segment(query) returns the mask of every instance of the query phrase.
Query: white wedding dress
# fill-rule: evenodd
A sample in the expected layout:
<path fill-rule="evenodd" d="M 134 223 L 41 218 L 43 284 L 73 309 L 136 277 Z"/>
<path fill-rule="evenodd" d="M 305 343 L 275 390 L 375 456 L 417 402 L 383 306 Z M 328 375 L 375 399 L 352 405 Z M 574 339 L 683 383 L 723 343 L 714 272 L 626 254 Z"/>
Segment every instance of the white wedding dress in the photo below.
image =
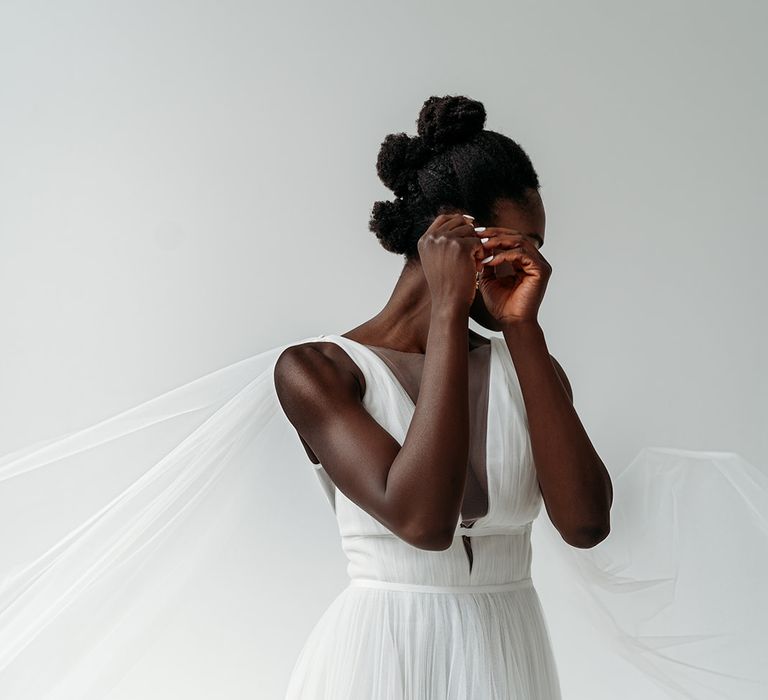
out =
<path fill-rule="evenodd" d="M 487 512 L 445 551 L 423 551 L 405 544 L 345 497 L 309 459 L 277 399 L 273 373 L 276 360 L 287 346 L 320 340 L 340 343 L 366 375 L 366 408 L 398 439 L 402 439 L 414 407 L 400 384 L 373 350 L 337 335 L 321 335 L 274 346 L 86 428 L 0 457 L 0 697 L 6 700 L 252 700 L 438 699 L 573 700 L 764 700 L 768 695 L 768 475 L 735 453 L 645 447 L 622 469 L 609 464 L 614 490 L 610 536 L 591 550 L 568 547 L 550 524 L 536 487 L 525 415 L 513 363 L 502 338 L 492 336 L 487 422 Z"/>
<path fill-rule="evenodd" d="M 503 338 L 491 337 L 486 446 L 488 513 L 467 527 L 458 519 L 452 546 L 442 551 L 427 551 L 407 544 L 333 486 L 320 465 L 315 468 L 331 492 L 343 549 L 348 558 L 349 586 L 335 599 L 314 628 L 300 654 L 288 688 L 286 700 L 471 700 L 559 700 L 558 678 L 544 616 L 531 574 L 531 526 L 542 505 L 526 424 L 525 407 L 512 360 Z M 365 383 L 364 406 L 378 423 L 403 445 L 415 404 L 385 362 L 367 346 L 336 334 L 320 338 L 340 345 L 363 372 Z M 471 536 L 472 564 L 471 569 L 462 536 Z"/>

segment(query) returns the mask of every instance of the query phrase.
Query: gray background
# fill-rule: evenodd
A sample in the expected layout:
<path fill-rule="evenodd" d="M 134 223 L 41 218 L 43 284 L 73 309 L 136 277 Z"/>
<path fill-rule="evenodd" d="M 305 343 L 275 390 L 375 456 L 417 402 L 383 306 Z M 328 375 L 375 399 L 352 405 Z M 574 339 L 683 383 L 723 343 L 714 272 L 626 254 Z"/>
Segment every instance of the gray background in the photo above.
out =
<path fill-rule="evenodd" d="M 755 2 L 494 2 L 264 3 L 151 1 L 126 3 L 3 2 L 0 6 L 0 319 L 3 335 L 0 369 L 0 454 L 93 422 L 217 368 L 281 343 L 319 333 L 342 333 L 372 316 L 385 304 L 402 264 L 381 248 L 366 226 L 372 202 L 390 196 L 374 174 L 379 143 L 388 132 L 414 132 L 419 107 L 429 95 L 463 94 L 484 102 L 488 128 L 508 134 L 526 148 L 539 174 L 548 218 L 544 255 L 554 268 L 540 316 L 549 347 L 570 376 L 580 417 L 610 470 L 620 470 L 644 445 L 735 451 L 765 469 L 768 447 L 766 426 L 766 226 L 766 5 Z M 308 508 L 322 508 L 320 491 L 307 490 Z"/>

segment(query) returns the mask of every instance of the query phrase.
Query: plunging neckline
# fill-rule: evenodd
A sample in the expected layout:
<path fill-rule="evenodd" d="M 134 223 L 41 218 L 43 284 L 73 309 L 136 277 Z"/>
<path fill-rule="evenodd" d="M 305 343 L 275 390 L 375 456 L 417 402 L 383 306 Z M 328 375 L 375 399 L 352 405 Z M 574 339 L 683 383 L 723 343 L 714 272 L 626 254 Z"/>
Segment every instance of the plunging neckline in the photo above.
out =
<path fill-rule="evenodd" d="M 416 404 L 401 382 L 386 362 L 369 346 L 360 342 L 339 334 L 323 335 L 319 338 L 334 337 L 352 343 L 371 355 L 375 360 L 385 371 L 394 385 L 410 407 L 411 411 L 415 410 Z M 461 535 L 460 530 L 468 530 L 484 524 L 491 517 L 493 509 L 491 478 L 490 467 L 493 459 L 489 459 L 486 451 L 485 468 L 485 475 L 487 503 L 486 513 L 464 525 L 465 521 L 460 512 L 456 532 Z M 490 383 L 493 377 L 493 367 L 497 350 L 495 338 L 490 336 L 488 345 L 490 349 L 488 368 L 488 392 L 485 428 L 485 441 L 486 449 L 489 443 L 491 422 L 491 411 L 494 406 L 492 390 Z M 389 348 L 382 349 L 409 354 L 423 355 L 421 353 L 410 353 Z"/>
<path fill-rule="evenodd" d="M 365 346 L 366 347 L 405 355 L 418 356 L 425 359 L 425 353 L 413 351 L 408 351 L 370 344 L 364 344 L 357 341 L 351 341 Z M 485 347 L 490 347 L 490 342 L 488 343 L 484 343 L 469 349 L 468 352 L 470 353 Z M 352 340 L 344 336 L 339 336 L 348 340 Z"/>

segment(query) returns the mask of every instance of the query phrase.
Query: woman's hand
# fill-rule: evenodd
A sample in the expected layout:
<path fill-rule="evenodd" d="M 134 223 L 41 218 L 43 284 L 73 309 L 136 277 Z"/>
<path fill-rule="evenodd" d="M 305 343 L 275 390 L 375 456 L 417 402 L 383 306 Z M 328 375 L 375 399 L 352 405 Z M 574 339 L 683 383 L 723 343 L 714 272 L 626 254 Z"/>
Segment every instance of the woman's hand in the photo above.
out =
<path fill-rule="evenodd" d="M 476 293 L 475 282 L 475 273 L 483 269 L 480 260 L 488 254 L 483 252 L 483 246 L 479 238 L 475 233 L 471 218 L 457 212 L 457 214 L 439 214 L 418 241 L 417 247 L 423 271 L 431 293 L 433 307 L 447 305 L 457 307 L 468 314 Z"/>
<path fill-rule="evenodd" d="M 480 279 L 479 289 L 488 312 L 501 324 L 506 325 L 522 322 L 536 321 L 539 307 L 542 301 L 552 268 L 533 243 L 530 238 L 516 230 L 499 227 L 487 227 L 483 230 L 474 232 L 478 238 L 489 238 L 483 245 L 484 252 L 482 256 L 493 255 L 492 259 L 484 264 Z"/>

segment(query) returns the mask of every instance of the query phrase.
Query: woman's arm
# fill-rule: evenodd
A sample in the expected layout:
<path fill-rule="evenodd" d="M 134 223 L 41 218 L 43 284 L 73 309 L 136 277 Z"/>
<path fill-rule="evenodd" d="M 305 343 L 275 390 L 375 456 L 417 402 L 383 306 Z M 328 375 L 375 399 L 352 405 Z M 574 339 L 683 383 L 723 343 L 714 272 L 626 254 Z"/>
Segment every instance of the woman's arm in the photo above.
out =
<path fill-rule="evenodd" d="M 610 530 L 610 510 L 613 492 L 609 473 L 595 450 L 573 406 L 570 385 L 564 373 L 561 380 L 556 361 L 549 354 L 542 328 L 536 321 L 507 323 L 501 330 L 517 371 L 525 403 L 532 449 L 540 487 L 549 517 L 566 542 L 580 548 L 592 547 L 607 537 Z"/>
<path fill-rule="evenodd" d="M 402 446 L 365 410 L 362 401 L 363 394 L 347 355 L 335 344 L 324 342 L 292 346 L 281 354 L 275 367 L 275 386 L 284 412 L 303 440 L 310 447 L 334 483 L 345 495 L 406 542 L 423 549 L 443 550 L 451 545 L 459 516 L 466 482 L 469 442 L 467 311 L 443 304 L 432 311 L 420 388 L 413 416 Z"/>

